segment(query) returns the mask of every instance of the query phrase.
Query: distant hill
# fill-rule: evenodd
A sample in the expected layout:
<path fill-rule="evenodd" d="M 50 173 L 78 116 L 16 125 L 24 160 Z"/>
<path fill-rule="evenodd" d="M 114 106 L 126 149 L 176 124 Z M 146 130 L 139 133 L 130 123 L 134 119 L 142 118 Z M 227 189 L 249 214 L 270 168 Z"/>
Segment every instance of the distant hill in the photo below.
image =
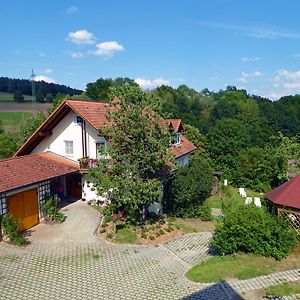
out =
<path fill-rule="evenodd" d="M 32 95 L 32 88 L 31 81 L 26 79 L 17 79 L 5 77 L 0 77 L 0 93 L 13 93 L 18 90 L 22 92 L 23 95 Z M 51 94 L 55 97 L 59 93 L 71 95 L 77 95 L 82 93 L 82 90 L 72 88 L 68 86 L 53 83 L 49 83 L 42 81 L 35 82 L 36 89 L 36 93 L 42 93 L 45 97 L 47 94 Z"/>

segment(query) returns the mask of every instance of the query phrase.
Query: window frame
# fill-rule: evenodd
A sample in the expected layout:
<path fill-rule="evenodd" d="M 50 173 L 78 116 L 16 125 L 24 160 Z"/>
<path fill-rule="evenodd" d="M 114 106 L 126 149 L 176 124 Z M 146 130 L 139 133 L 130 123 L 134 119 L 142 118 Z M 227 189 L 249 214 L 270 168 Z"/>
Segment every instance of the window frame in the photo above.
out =
<path fill-rule="evenodd" d="M 72 140 L 64 140 L 65 154 L 67 156 L 73 156 L 74 154 L 74 141 Z M 71 150 L 73 151 L 70 151 Z"/>

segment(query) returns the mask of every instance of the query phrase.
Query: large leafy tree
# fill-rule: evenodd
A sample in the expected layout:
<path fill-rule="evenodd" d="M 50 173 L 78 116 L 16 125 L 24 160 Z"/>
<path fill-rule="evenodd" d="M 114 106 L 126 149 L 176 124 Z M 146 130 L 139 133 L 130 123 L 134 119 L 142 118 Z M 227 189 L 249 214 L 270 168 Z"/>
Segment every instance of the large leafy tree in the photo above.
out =
<path fill-rule="evenodd" d="M 158 113 L 158 108 L 152 98 L 151 94 L 141 91 L 140 88 L 127 86 L 110 89 L 110 96 L 119 98 L 108 104 L 110 108 L 110 112 L 108 116 L 108 124 L 104 129 L 100 130 L 101 135 L 110 141 L 108 153 L 106 157 L 100 160 L 97 168 L 90 171 L 91 176 L 99 194 L 107 192 L 113 203 L 117 208 L 124 208 L 128 214 L 136 218 L 144 218 L 146 213 L 146 208 L 154 201 L 158 199 L 162 191 L 162 183 L 161 185 L 162 174 L 168 169 L 168 165 L 172 159 L 170 152 L 169 138 L 168 131 L 160 125 L 161 118 Z"/>

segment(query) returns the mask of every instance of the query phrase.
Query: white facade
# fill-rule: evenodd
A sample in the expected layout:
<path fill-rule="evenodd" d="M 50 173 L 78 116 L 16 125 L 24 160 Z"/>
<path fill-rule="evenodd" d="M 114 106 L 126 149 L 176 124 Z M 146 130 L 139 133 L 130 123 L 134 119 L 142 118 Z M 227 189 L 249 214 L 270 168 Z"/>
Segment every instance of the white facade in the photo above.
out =
<path fill-rule="evenodd" d="M 76 120 L 77 115 L 74 111 L 70 111 L 52 130 L 52 135 L 45 137 L 40 143 L 31 153 L 39 153 L 49 151 L 72 160 L 78 162 L 79 159 L 83 157 L 82 140 L 82 125 L 77 123 Z M 91 158 L 96 158 L 96 144 L 100 142 L 107 142 L 104 138 L 99 136 L 98 131 L 90 125 L 91 124 L 86 123 L 86 132 L 87 156 Z M 66 141 L 69 146 L 69 142 L 73 142 L 73 153 L 70 153 L 70 151 L 66 151 Z"/>
<path fill-rule="evenodd" d="M 187 153 L 186 155 L 181 156 L 176 159 L 175 161 L 179 164 L 183 166 L 184 166 L 188 165 L 189 161 L 189 157 Z"/>

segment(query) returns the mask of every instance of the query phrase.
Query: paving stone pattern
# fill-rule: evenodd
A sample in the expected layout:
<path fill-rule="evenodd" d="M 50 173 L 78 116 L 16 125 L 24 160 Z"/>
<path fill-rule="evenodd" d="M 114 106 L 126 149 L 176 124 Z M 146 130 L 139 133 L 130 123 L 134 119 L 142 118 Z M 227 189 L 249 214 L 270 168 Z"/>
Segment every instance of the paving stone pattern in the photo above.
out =
<path fill-rule="evenodd" d="M 283 272 L 248 280 L 239 281 L 221 282 L 213 284 L 199 284 L 188 281 L 184 275 L 190 265 L 209 257 L 208 243 L 211 237 L 211 233 L 197 233 L 178 238 L 164 245 L 154 246 L 141 246 L 113 245 L 98 239 L 89 243 L 73 243 L 69 242 L 53 243 L 40 243 L 36 242 L 22 248 L 0 243 L 0 299 L 11 300 L 60 299 L 64 300 L 71 299 L 142 299 L 238 299 L 243 291 L 261 288 L 286 280 L 290 281 L 299 280 L 299 270 Z"/>

